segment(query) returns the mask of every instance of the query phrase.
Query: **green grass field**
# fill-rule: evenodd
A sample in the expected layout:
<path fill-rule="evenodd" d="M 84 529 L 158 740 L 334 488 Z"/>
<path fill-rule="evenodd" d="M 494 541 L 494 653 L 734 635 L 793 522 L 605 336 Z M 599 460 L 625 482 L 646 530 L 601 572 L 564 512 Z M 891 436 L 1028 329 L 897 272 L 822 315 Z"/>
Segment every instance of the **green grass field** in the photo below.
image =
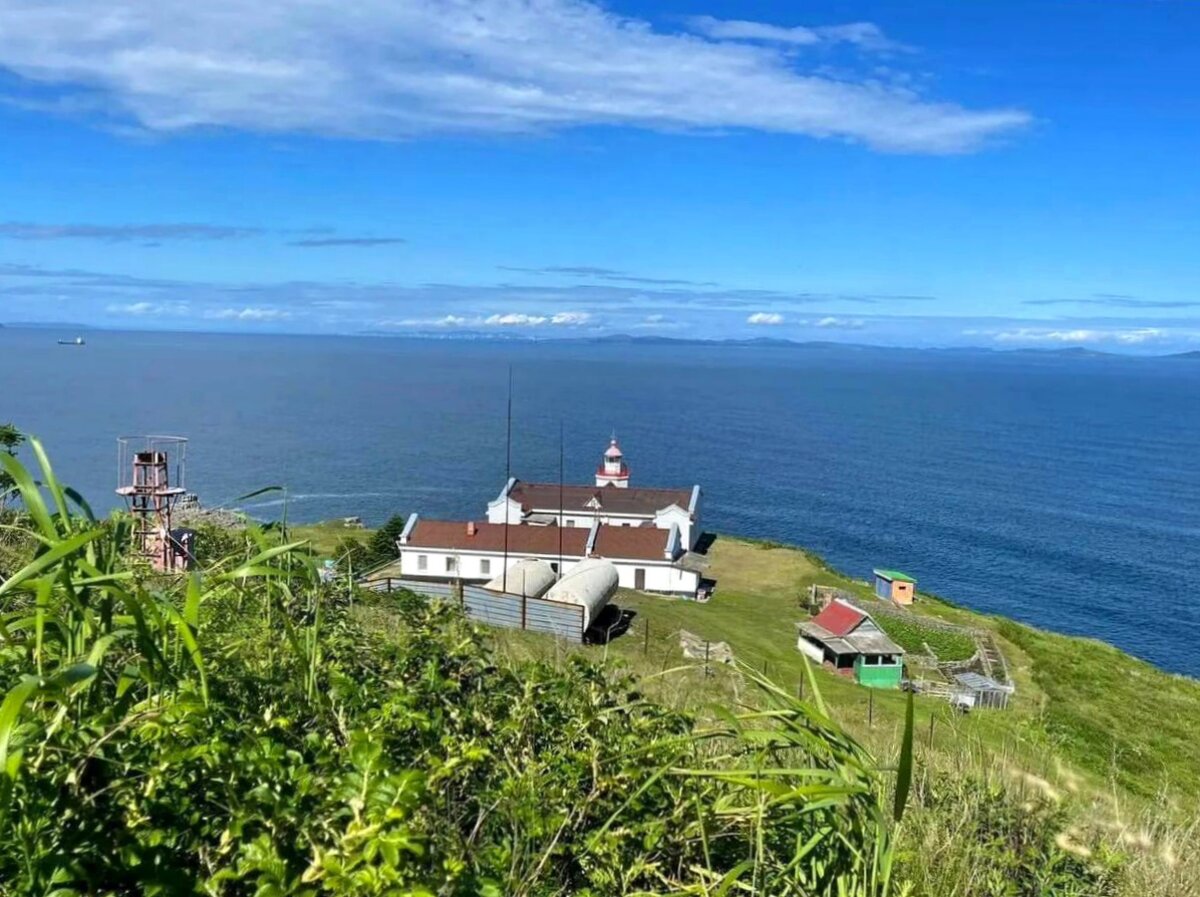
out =
<path fill-rule="evenodd" d="M 1018 690 L 1008 711 L 975 711 L 964 717 L 954 714 L 943 700 L 917 698 L 917 725 L 924 743 L 949 754 L 980 753 L 1045 779 L 1085 785 L 1101 796 L 1117 789 L 1137 801 L 1168 796 L 1187 812 L 1186 802 L 1200 792 L 1200 751 L 1195 749 L 1196 726 L 1200 724 L 1200 682 L 1164 673 L 1103 643 L 1045 632 L 922 597 L 908 626 L 948 660 L 970 655 L 969 642 L 919 625 L 923 617 L 994 631 Z M 513 656 L 560 656 L 577 651 L 629 669 L 655 697 L 693 708 L 722 705 L 741 699 L 740 677 L 719 666 L 685 658 L 678 642 L 681 629 L 711 641 L 727 641 L 738 660 L 764 671 L 779 683 L 798 689 L 805 676 L 804 659 L 796 648 L 795 624 L 808 616 L 799 601 L 812 583 L 835 586 L 870 599 L 869 585 L 851 581 L 802 550 L 723 537 L 711 548 L 711 574 L 719 581 L 715 597 L 706 604 L 628 592 L 619 592 L 616 603 L 635 614 L 629 631 L 606 646 L 571 647 L 528 632 L 496 631 L 494 638 Z M 901 693 L 870 691 L 819 668 L 816 681 L 836 718 L 884 755 L 895 748 L 905 701 Z"/>
<path fill-rule="evenodd" d="M 342 520 L 331 520 L 310 524 L 294 525 L 290 527 L 290 538 L 297 540 L 307 540 L 321 558 L 333 557 L 338 544 L 343 538 L 351 537 L 365 544 L 370 538 L 372 531 L 364 528 L 347 527 Z"/>

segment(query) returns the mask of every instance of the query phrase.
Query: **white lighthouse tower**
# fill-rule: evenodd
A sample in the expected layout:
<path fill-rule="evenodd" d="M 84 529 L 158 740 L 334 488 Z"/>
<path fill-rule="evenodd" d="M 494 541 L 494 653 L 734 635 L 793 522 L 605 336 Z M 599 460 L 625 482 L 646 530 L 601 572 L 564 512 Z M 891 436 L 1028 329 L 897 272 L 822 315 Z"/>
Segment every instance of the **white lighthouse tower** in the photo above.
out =
<path fill-rule="evenodd" d="M 629 484 L 629 469 L 625 462 L 620 448 L 614 434 L 609 446 L 604 453 L 603 460 L 596 473 L 596 486 L 601 487 L 610 485 L 620 488 L 627 488 Z"/>

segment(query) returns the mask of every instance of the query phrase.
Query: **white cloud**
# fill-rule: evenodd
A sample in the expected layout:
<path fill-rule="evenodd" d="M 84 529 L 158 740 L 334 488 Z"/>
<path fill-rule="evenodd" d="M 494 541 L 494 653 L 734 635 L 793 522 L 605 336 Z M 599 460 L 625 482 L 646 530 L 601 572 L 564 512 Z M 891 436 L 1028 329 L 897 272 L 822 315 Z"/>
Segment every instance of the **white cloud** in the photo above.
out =
<path fill-rule="evenodd" d="M 879 27 L 872 23 L 863 22 L 832 26 L 781 26 L 760 22 L 740 20 L 722 20 L 709 16 L 696 16 L 687 20 L 692 29 L 713 38 L 724 40 L 742 40 L 761 41 L 802 46 L 809 46 L 828 43 L 851 43 L 866 49 L 876 50 L 901 49 L 900 45 L 887 38 Z"/>
<path fill-rule="evenodd" d="M 1120 332 L 1114 335 L 1118 341 L 1127 344 L 1139 344 L 1150 342 L 1159 341 L 1167 336 L 1166 332 L 1157 328 L 1139 328 L 1139 329 Z"/>
<path fill-rule="evenodd" d="M 266 132 L 302 132 L 353 138 L 396 139 L 446 133 L 538 133 L 588 124 L 705 131 L 740 128 L 856 141 L 887 151 L 942 153 L 968 151 L 1031 120 L 1026 112 L 1012 108 L 970 109 L 925 97 L 899 80 L 883 84 L 876 73 L 828 75 L 786 49 L 814 36 L 820 41 L 847 41 L 864 46 L 885 38 L 869 23 L 808 29 L 710 20 L 708 33 L 755 32 L 757 43 L 657 31 L 645 20 L 621 16 L 585 0 L 360 0 L 351 10 L 335 0 L 162 0 L 150 4 L 134 0 L 0 0 L 0 66 L 37 87 L 26 99 L 65 108 L 109 109 L 151 131 L 168 132 L 211 126 Z"/>
<path fill-rule="evenodd" d="M 108 304 L 104 310 L 109 314 L 139 317 L 146 317 L 172 315 L 185 315 L 189 310 L 188 303 L 178 302 L 161 302 L 140 301 L 126 304 Z"/>
<path fill-rule="evenodd" d="M 386 320 L 379 322 L 379 326 L 408 328 L 417 327 L 437 327 L 441 328 L 468 327 L 539 327 L 544 325 L 559 326 L 578 326 L 589 322 L 592 318 L 591 313 L 580 311 L 568 311 L 549 314 L 533 314 L 513 312 L 487 315 L 464 316 L 449 314 L 439 318 L 421 319 Z"/>
<path fill-rule="evenodd" d="M 554 325 L 565 326 L 576 326 L 588 323 L 591 319 L 591 314 L 587 312 L 575 311 L 555 313 L 551 318 L 550 323 Z"/>
<path fill-rule="evenodd" d="M 746 323 L 752 325 L 767 325 L 771 326 L 783 324 L 784 319 L 780 313 L 757 312 L 747 316 Z"/>
<path fill-rule="evenodd" d="M 1013 330 L 996 332 L 992 335 L 995 341 L 1003 343 L 1048 343 L 1071 344 L 1115 342 L 1126 345 L 1138 345 L 1168 339 L 1169 332 L 1152 326 L 1120 330 L 1108 330 L 1081 328 L 1071 329 L 1058 329 L 1020 328 Z M 978 334 L 980 331 L 963 331 L 967 335 Z"/>
<path fill-rule="evenodd" d="M 248 322 L 268 322 L 289 319 L 293 314 L 289 311 L 275 308 L 259 307 L 245 307 L 241 308 L 231 308 L 211 309 L 204 311 L 204 317 L 213 320 L 232 320 Z"/>
<path fill-rule="evenodd" d="M 865 326 L 865 322 L 861 319 L 853 319 L 841 318 L 833 316 L 827 316 L 813 322 L 813 326 L 820 328 L 831 329 L 861 329 Z"/>
<path fill-rule="evenodd" d="M 494 314 L 487 317 L 483 323 L 489 326 L 539 326 L 546 323 L 548 319 L 545 315 L 532 315 L 521 313 L 507 313 L 505 314 Z"/>

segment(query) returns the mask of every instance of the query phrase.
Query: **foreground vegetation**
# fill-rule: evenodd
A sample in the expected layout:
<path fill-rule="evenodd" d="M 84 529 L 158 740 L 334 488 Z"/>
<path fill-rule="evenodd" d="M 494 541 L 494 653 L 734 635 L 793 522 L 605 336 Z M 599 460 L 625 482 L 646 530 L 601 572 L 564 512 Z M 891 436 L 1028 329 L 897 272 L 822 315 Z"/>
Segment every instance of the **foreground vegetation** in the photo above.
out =
<path fill-rule="evenodd" d="M 81 500 L 59 486 L 35 442 L 41 485 L 20 465 L 0 457 L 20 493 L 21 510 L 2 525 L 15 537 L 0 584 L 0 894 L 514 894 L 1077 895 L 1194 893 L 1200 876 L 1181 847 L 1196 830 L 1173 822 L 1143 831 L 1146 844 L 1080 815 L 1087 807 L 1036 776 L 1013 780 L 976 739 L 956 754 L 940 749 L 950 722 L 927 742 L 924 724 L 933 706 L 888 695 L 872 728 L 854 722 L 848 684 L 806 669 L 779 625 L 780 609 L 746 603 L 736 614 L 732 587 L 707 607 L 629 596 L 624 602 L 656 630 L 640 640 L 636 629 L 604 648 L 578 649 L 523 634 L 481 634 L 455 612 L 409 595 L 373 596 L 322 584 L 309 546 L 280 529 L 247 527 L 191 577 L 161 577 L 129 560 L 127 520 L 96 521 Z M 756 587 L 794 605 L 796 574 L 830 575 L 800 553 L 744 547 L 728 554 L 728 570 L 782 552 Z M 746 662 L 717 672 L 680 658 L 674 615 L 705 636 L 729 638 Z"/>

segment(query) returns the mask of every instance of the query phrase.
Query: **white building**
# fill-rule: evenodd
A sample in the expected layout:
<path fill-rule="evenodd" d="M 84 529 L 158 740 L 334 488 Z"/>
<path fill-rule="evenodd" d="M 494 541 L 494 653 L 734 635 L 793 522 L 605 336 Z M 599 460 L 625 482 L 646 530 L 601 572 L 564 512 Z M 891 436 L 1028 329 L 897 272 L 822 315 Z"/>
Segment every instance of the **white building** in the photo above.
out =
<path fill-rule="evenodd" d="M 695 595 L 700 584 L 702 564 L 684 548 L 679 528 L 662 529 L 651 526 L 619 526 L 592 519 L 587 526 L 568 527 L 521 525 L 486 522 L 426 520 L 413 513 L 398 541 L 399 573 L 402 578 L 488 582 L 528 557 L 547 561 L 557 574 L 565 574 L 587 558 L 606 558 L 616 567 L 621 587 L 656 592 Z"/>
<path fill-rule="evenodd" d="M 664 489 L 634 488 L 629 485 L 629 469 L 614 437 L 596 471 L 595 486 L 567 485 L 527 482 L 514 478 L 510 479 L 496 498 L 487 505 L 487 520 L 494 524 L 527 524 L 537 526 L 557 525 L 566 528 L 590 528 L 594 522 L 616 527 L 645 527 L 665 530 L 678 529 L 683 548 L 691 550 L 700 534 L 700 488 L 697 484 L 689 489 Z"/>

